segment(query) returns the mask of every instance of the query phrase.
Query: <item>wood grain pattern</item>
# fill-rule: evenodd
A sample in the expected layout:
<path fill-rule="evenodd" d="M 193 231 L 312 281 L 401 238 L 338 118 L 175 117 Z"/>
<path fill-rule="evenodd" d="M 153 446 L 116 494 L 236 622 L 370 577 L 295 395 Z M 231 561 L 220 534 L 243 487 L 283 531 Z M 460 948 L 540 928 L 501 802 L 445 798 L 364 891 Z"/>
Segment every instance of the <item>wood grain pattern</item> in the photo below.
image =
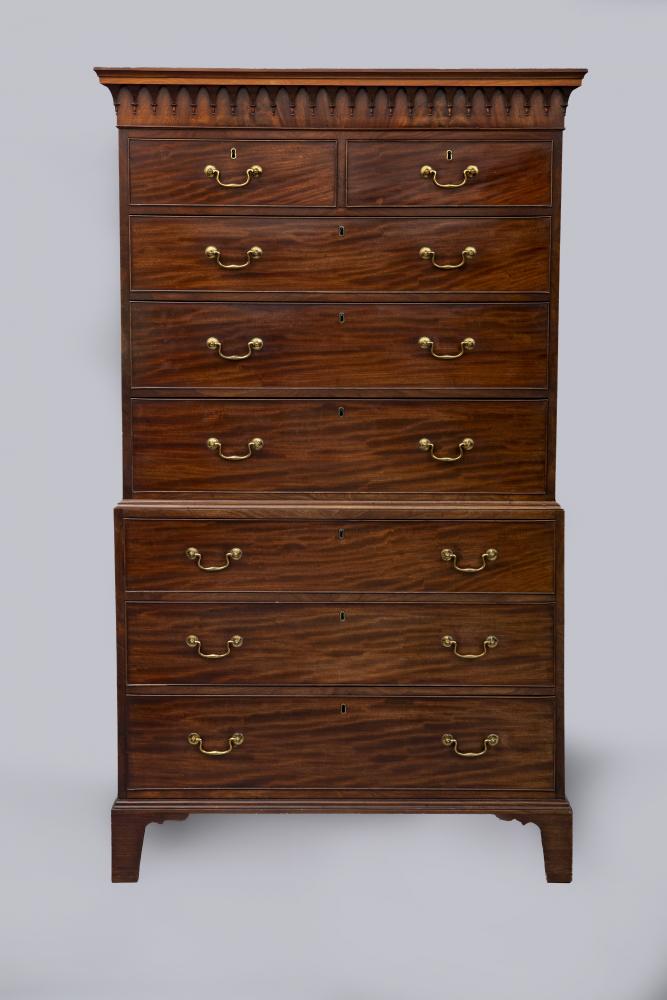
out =
<path fill-rule="evenodd" d="M 330 207 L 336 204 L 336 141 L 239 140 L 217 139 L 131 139 L 129 152 L 130 172 L 130 198 L 133 205 L 188 205 L 224 208 L 231 205 L 263 206 L 268 205 Z M 246 180 L 246 169 L 256 164 L 262 166 L 262 174 L 242 188 L 222 188 L 216 181 L 205 176 L 204 167 L 209 164 L 219 169 L 221 182 L 241 182 Z M 231 158 L 232 146 L 236 151 L 236 158 Z"/>
<path fill-rule="evenodd" d="M 431 387 L 436 388 L 547 388 L 548 305 L 542 304 L 369 304 L 344 302 L 334 304 L 133 302 L 131 306 L 131 368 L 133 388 L 160 387 L 175 389 L 225 387 L 243 389 L 274 387 L 321 388 Z M 260 337 L 264 347 L 244 362 L 225 362 L 205 345 L 210 336 L 219 340 L 224 354 L 245 354 L 250 338 Z M 436 353 L 456 354 L 464 338 L 474 338 L 475 348 L 453 361 L 438 360 L 418 345 L 419 337 L 431 337 Z"/>
<path fill-rule="evenodd" d="M 550 218 L 453 218 L 388 219 L 346 218 L 344 236 L 339 235 L 340 219 L 227 216 L 221 218 L 201 217 L 132 216 L 131 221 L 131 286 L 133 290 L 228 291 L 324 291 L 527 292 L 549 291 Z M 210 244 L 224 252 L 223 262 L 244 264 L 246 251 L 253 246 L 262 247 L 263 257 L 241 270 L 224 270 L 203 253 Z M 464 247 L 475 246 L 478 254 L 459 269 L 442 271 L 418 256 L 423 245 L 435 250 L 439 263 L 459 264 Z"/>
<path fill-rule="evenodd" d="M 532 495 L 545 496 L 547 405 L 542 401 L 374 401 L 338 399 L 290 401 L 256 400 L 177 401 L 135 400 L 132 407 L 133 485 L 135 493 L 218 491 L 326 491 L 334 482 L 336 490 L 410 492 Z M 221 441 L 225 454 L 243 455 L 251 438 L 261 438 L 265 446 L 245 461 L 226 461 L 206 446 L 212 436 Z M 475 445 L 457 462 L 441 463 L 419 448 L 419 441 L 426 437 L 434 443 L 436 455 L 454 457 L 462 440 L 470 437 Z"/>
<path fill-rule="evenodd" d="M 350 696 L 343 715 L 339 698 L 277 698 L 211 696 L 203 698 L 131 698 L 128 703 L 128 750 L 129 790 L 136 795 L 143 789 L 226 788 L 360 789 L 386 788 L 509 789 L 553 790 L 554 708 L 551 699 L 358 698 Z M 442 733 L 455 734 L 462 751 L 479 751 L 487 734 L 499 735 L 501 743 L 479 758 L 461 758 L 441 743 Z M 189 732 L 201 734 L 206 749 L 225 749 L 233 732 L 243 733 L 244 743 L 224 757 L 207 757 L 187 743 Z"/>
<path fill-rule="evenodd" d="M 132 685 L 152 684 L 261 685 L 542 685 L 547 687 L 554 684 L 554 611 L 552 605 L 443 605 L 423 603 L 417 606 L 386 605 L 220 604 L 135 604 L 127 604 L 127 682 Z M 190 633 L 199 636 L 202 652 L 224 652 L 230 636 L 242 635 L 243 645 L 221 660 L 204 659 L 184 641 Z M 499 644 L 479 659 L 462 659 L 440 642 L 445 634 L 456 637 L 458 653 L 480 653 L 486 636 L 495 635 Z"/>
<path fill-rule="evenodd" d="M 347 205 L 351 207 L 367 206 L 388 207 L 443 207 L 460 205 L 481 206 L 549 206 L 551 202 L 551 142 L 458 140 L 384 142 L 375 140 L 365 141 L 350 139 L 347 143 Z M 436 170 L 438 183 L 461 183 L 464 168 L 471 164 L 478 167 L 480 173 L 460 188 L 440 189 L 431 180 L 420 176 L 421 167 L 428 164 Z M 452 155 L 450 160 L 446 155 L 449 149 Z"/>
<path fill-rule="evenodd" d="M 270 520 L 270 509 L 261 520 L 249 520 L 125 519 L 125 577 L 128 590 L 162 590 L 213 593 L 267 591 L 352 592 L 553 593 L 554 583 L 554 522 L 510 520 L 392 522 L 376 521 L 347 522 L 344 518 L 328 523 Z M 481 565 L 480 555 L 489 548 L 498 549 L 498 558 L 479 573 L 461 573 L 440 558 L 442 548 L 454 549 L 462 567 Z M 195 547 L 201 552 L 203 565 L 221 565 L 228 550 L 240 546 L 244 556 L 223 572 L 202 572 L 186 555 L 186 548 Z"/>

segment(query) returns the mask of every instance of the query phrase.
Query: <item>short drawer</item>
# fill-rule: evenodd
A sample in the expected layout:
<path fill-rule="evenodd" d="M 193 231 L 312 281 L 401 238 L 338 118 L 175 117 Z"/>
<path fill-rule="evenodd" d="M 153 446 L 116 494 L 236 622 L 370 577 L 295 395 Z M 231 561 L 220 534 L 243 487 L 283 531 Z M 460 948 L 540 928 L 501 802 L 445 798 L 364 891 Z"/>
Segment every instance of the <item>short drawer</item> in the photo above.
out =
<path fill-rule="evenodd" d="M 282 685 L 358 685 L 549 686 L 554 684 L 554 612 L 552 604 L 465 605 L 422 602 L 409 605 L 373 603 L 355 604 L 174 604 L 130 603 L 126 604 L 127 684 Z"/>
<path fill-rule="evenodd" d="M 269 520 L 269 512 L 261 519 L 125 518 L 125 578 L 128 591 L 176 591 L 209 593 L 262 592 L 362 593 L 367 592 L 506 593 L 554 593 L 555 521 L 505 520 L 344 521 Z"/>
<path fill-rule="evenodd" d="M 131 216 L 131 288 L 135 291 L 262 291 L 280 293 L 291 291 L 422 292 L 510 292 L 543 293 L 549 292 L 550 218 L 409 218 L 394 219 L 350 218 L 291 218 L 256 216 L 199 217 Z"/>
<path fill-rule="evenodd" d="M 146 697 L 129 701 L 127 729 L 128 789 L 136 794 L 144 790 L 251 789 L 352 790 L 385 789 L 463 789 L 552 790 L 554 786 L 554 705 L 551 699 L 485 698 L 350 698 L 344 702 L 328 697 L 212 697 Z M 223 751 L 218 756 L 203 751 Z"/>
<path fill-rule="evenodd" d="M 445 141 L 369 141 L 351 140 L 347 142 L 347 205 L 352 206 L 404 207 L 491 206 L 550 206 L 552 201 L 552 145 L 550 141 Z"/>
<path fill-rule="evenodd" d="M 131 306 L 131 370 L 133 387 L 209 388 L 226 387 L 242 389 L 262 387 L 335 388 L 543 388 L 547 387 L 548 311 L 547 304 L 378 304 L 341 302 L 336 304 L 134 302 Z"/>
<path fill-rule="evenodd" d="M 136 139 L 129 140 L 130 201 L 132 205 L 184 205 L 217 207 L 234 206 L 273 206 L 334 207 L 336 200 L 336 141 L 254 140 L 222 140 Z"/>
<path fill-rule="evenodd" d="M 321 400 L 134 400 L 132 406 L 133 488 L 136 494 L 157 492 L 326 491 L 503 495 L 545 495 L 547 402 L 542 400 L 497 401 L 435 400 L 426 402 L 349 399 Z"/>

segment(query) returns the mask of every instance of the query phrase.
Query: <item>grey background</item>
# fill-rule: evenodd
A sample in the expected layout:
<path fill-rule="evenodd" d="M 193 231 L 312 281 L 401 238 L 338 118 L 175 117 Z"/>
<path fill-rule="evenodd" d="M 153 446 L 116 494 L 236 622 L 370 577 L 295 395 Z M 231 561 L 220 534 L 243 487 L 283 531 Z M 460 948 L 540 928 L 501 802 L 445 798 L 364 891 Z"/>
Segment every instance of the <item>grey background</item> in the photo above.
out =
<path fill-rule="evenodd" d="M 430 1000 L 460 996 L 501 1000 L 665 1000 L 667 987 L 664 941 L 666 727 L 664 494 L 665 250 L 665 5 L 660 3 L 431 0 L 402 5 L 340 1 L 333 5 L 256 1 L 13 4 L 3 12 L 2 193 L 2 428 L 3 442 L 2 643 L 1 996 L 50 1000 L 233 997 L 237 1000 Z M 185 823 L 149 827 L 139 885 L 110 885 L 108 813 L 115 791 L 113 556 L 111 510 L 121 491 L 116 134 L 111 98 L 91 73 L 93 64 L 228 66 L 589 66 L 590 74 L 569 105 L 565 148 L 560 376 L 558 497 L 567 510 L 567 702 L 568 788 L 576 816 L 574 885 L 545 885 L 537 829 L 486 817 L 192 817 Z"/>

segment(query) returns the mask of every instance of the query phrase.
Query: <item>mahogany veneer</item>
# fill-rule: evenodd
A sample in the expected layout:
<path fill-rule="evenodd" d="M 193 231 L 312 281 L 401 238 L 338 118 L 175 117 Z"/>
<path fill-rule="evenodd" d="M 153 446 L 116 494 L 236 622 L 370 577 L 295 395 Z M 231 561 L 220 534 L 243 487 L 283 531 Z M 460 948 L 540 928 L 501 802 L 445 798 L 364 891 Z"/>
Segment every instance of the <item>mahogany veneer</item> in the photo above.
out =
<path fill-rule="evenodd" d="M 121 279 L 123 313 L 124 497 L 116 512 L 119 742 L 119 794 L 112 811 L 112 879 L 137 880 L 145 825 L 198 812 L 485 812 L 540 825 L 548 881 L 571 880 L 571 813 L 563 785 L 563 515 L 554 500 L 557 313 L 562 131 L 568 96 L 582 81 L 584 70 L 197 70 L 99 69 L 116 105 L 120 137 Z"/>

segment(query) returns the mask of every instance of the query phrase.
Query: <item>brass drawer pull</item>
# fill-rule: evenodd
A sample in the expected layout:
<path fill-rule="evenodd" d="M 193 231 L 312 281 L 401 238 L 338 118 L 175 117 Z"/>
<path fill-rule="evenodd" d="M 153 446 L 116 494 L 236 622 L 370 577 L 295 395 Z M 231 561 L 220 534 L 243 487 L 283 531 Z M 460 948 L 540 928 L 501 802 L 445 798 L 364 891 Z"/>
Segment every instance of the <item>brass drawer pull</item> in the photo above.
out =
<path fill-rule="evenodd" d="M 245 252 L 247 260 L 242 264 L 224 264 L 221 260 L 222 251 L 213 246 L 208 246 L 204 251 L 206 256 L 210 259 L 215 260 L 218 265 L 224 269 L 241 269 L 245 268 L 253 261 L 259 260 L 262 256 L 263 252 L 261 248 L 257 246 L 253 246 Z"/>
<path fill-rule="evenodd" d="M 461 261 L 456 264 L 438 264 L 435 259 L 437 252 L 428 247 L 421 247 L 419 251 L 419 257 L 423 260 L 430 261 L 435 268 L 448 270 L 451 269 L 457 269 L 463 267 L 467 260 L 473 258 L 477 252 L 476 248 L 468 246 L 461 251 Z"/>
<path fill-rule="evenodd" d="M 259 165 L 253 165 L 246 169 L 246 179 L 241 182 L 222 182 L 220 179 L 220 171 L 213 165 L 208 164 L 204 169 L 205 176 L 209 178 L 214 178 L 218 185 L 224 188 L 240 188 L 249 184 L 252 179 L 261 177 L 262 172 L 262 167 Z"/>
<path fill-rule="evenodd" d="M 191 634 L 186 637 L 186 644 L 190 649 L 195 649 L 198 655 L 203 658 L 216 659 L 224 658 L 230 655 L 232 648 L 240 648 L 243 643 L 243 638 L 238 635 L 234 635 L 226 641 L 227 650 L 222 653 L 204 653 L 201 649 L 201 642 L 197 635 Z"/>
<path fill-rule="evenodd" d="M 244 741 L 244 735 L 241 733 L 235 733 L 228 739 L 228 748 L 224 750 L 204 750 L 202 737 L 198 733 L 194 732 L 188 735 L 188 743 L 193 746 L 198 748 L 202 754 L 214 756 L 222 756 L 231 753 L 234 748 L 242 745 Z"/>
<path fill-rule="evenodd" d="M 483 648 L 481 653 L 465 654 L 459 652 L 457 648 L 457 640 L 449 635 L 444 635 L 441 640 L 443 647 L 452 650 L 457 657 L 465 659 L 471 659 L 480 658 L 486 655 L 488 649 L 493 649 L 497 647 L 499 643 L 498 637 L 491 635 L 487 636 L 483 641 Z"/>
<path fill-rule="evenodd" d="M 487 565 L 487 561 L 492 562 L 498 558 L 498 551 L 492 547 L 488 549 L 481 555 L 482 565 L 478 567 L 460 567 L 457 563 L 458 556 L 451 548 L 443 548 L 441 551 L 441 557 L 443 561 L 453 563 L 454 568 L 460 572 L 469 573 L 474 573 L 482 571 Z"/>
<path fill-rule="evenodd" d="M 466 437 L 458 444 L 458 455 L 451 457 L 434 455 L 435 444 L 427 438 L 423 438 L 419 440 L 418 445 L 419 449 L 423 451 L 430 452 L 431 457 L 436 461 L 449 463 L 461 460 L 465 451 L 469 451 L 473 449 L 474 445 L 473 439 Z"/>
<path fill-rule="evenodd" d="M 440 183 L 437 179 L 437 173 L 436 169 L 428 165 L 423 165 L 420 170 L 421 177 L 428 179 L 432 179 L 434 184 L 438 187 L 448 189 L 459 188 L 465 185 L 469 179 L 476 177 L 479 173 L 479 168 L 475 165 L 469 165 L 463 171 L 463 179 L 457 183 Z"/>
<path fill-rule="evenodd" d="M 252 338 L 247 345 L 248 349 L 245 354 L 237 355 L 226 355 L 222 353 L 222 344 L 216 337 L 209 337 L 206 342 L 206 347 L 212 351 L 216 351 L 223 360 L 236 361 L 244 360 L 251 357 L 253 353 L 261 351 L 263 347 L 263 341 L 259 338 Z"/>
<path fill-rule="evenodd" d="M 454 354 L 440 354 L 435 351 L 434 346 L 434 342 L 430 337 L 423 336 L 418 339 L 418 346 L 424 350 L 430 350 L 432 356 L 439 359 L 450 360 L 456 359 L 462 357 L 464 353 L 474 350 L 476 344 L 473 338 L 467 337 L 460 342 L 460 349 L 458 353 Z"/>
<path fill-rule="evenodd" d="M 227 569 L 230 565 L 230 560 L 239 561 L 242 557 L 242 550 L 237 547 L 233 547 L 225 554 L 225 563 L 218 566 L 204 566 L 201 562 L 202 557 L 200 552 L 194 547 L 189 547 L 186 551 L 186 555 L 190 560 L 195 561 L 199 569 L 208 572 L 218 572 Z"/>
<path fill-rule="evenodd" d="M 483 749 L 478 752 L 463 752 L 458 749 L 457 740 L 449 732 L 442 735 L 442 742 L 444 746 L 453 748 L 455 754 L 459 756 L 468 758 L 477 757 L 484 755 L 490 747 L 494 747 L 498 745 L 500 741 L 496 734 L 489 734 L 483 741 Z"/>
<path fill-rule="evenodd" d="M 239 455 L 223 455 L 221 442 L 216 437 L 212 437 L 207 440 L 207 447 L 213 451 L 217 450 L 220 457 L 225 460 L 230 461 L 238 461 L 245 460 L 253 456 L 254 453 L 262 449 L 264 444 L 263 440 L 257 436 L 249 441 L 247 446 L 248 450 L 245 454 Z"/>

